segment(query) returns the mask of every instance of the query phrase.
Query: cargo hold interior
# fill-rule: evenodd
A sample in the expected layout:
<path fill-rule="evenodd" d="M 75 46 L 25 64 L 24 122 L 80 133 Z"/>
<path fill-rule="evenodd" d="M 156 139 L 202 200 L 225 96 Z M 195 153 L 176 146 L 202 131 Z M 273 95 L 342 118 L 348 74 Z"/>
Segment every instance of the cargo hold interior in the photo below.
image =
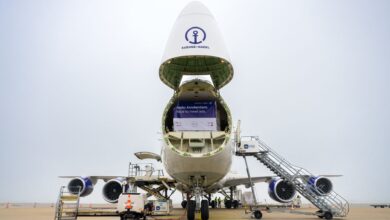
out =
<path fill-rule="evenodd" d="M 164 128 L 164 133 L 171 145 L 175 147 L 177 151 L 194 154 L 206 154 L 220 148 L 225 142 L 226 138 L 230 133 L 231 127 L 230 116 L 230 112 L 215 88 L 210 83 L 200 80 L 193 80 L 182 85 L 176 93 L 172 100 L 168 105 L 163 118 Z M 204 102 L 213 103 L 212 107 L 212 111 L 215 115 L 210 119 L 215 121 L 216 125 L 213 127 L 196 130 L 181 129 L 174 125 L 174 121 L 179 119 L 175 118 L 175 108 L 181 102 L 188 103 Z M 193 114 L 190 123 L 200 123 L 203 118 L 196 118 L 197 116 Z"/>

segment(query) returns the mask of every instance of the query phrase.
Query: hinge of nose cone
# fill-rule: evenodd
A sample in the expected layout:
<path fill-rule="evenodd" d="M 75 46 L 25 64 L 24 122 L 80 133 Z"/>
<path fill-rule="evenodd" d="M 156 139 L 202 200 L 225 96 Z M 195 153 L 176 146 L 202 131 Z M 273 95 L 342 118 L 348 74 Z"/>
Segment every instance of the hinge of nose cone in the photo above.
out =
<path fill-rule="evenodd" d="M 205 55 L 194 55 L 192 54 L 187 56 L 182 56 L 172 57 L 171 59 L 167 60 L 160 65 L 159 72 L 160 79 L 168 86 L 175 90 L 179 87 L 184 76 L 192 76 L 190 75 L 199 76 L 208 76 L 211 80 L 215 88 L 219 89 L 226 85 L 232 80 L 234 71 L 231 62 L 221 57 Z"/>

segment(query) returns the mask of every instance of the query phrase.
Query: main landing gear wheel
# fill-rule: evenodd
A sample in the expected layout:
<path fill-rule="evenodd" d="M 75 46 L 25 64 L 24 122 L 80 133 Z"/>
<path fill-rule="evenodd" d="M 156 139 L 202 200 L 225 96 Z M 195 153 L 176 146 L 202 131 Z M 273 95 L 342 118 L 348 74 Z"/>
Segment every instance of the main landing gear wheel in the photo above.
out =
<path fill-rule="evenodd" d="M 240 203 L 236 200 L 234 200 L 232 204 L 233 208 L 236 209 L 238 208 L 239 204 Z"/>
<path fill-rule="evenodd" d="M 187 203 L 187 220 L 194 220 L 195 218 L 195 214 L 196 202 L 193 200 L 189 200 Z"/>
<path fill-rule="evenodd" d="M 260 210 L 256 210 L 254 213 L 254 217 L 257 219 L 261 219 L 262 217 L 262 212 Z"/>
<path fill-rule="evenodd" d="M 212 200 L 210 203 L 210 205 L 213 209 L 216 208 L 217 205 L 216 204 L 215 200 Z"/>
<path fill-rule="evenodd" d="M 225 208 L 229 209 L 232 208 L 232 201 L 231 200 L 227 200 L 226 202 L 225 200 Z"/>
<path fill-rule="evenodd" d="M 182 208 L 186 208 L 187 204 L 187 200 L 183 200 L 181 203 Z"/>
<path fill-rule="evenodd" d="M 204 220 L 208 220 L 209 218 L 209 207 L 208 200 L 202 200 L 201 203 L 201 219 Z"/>

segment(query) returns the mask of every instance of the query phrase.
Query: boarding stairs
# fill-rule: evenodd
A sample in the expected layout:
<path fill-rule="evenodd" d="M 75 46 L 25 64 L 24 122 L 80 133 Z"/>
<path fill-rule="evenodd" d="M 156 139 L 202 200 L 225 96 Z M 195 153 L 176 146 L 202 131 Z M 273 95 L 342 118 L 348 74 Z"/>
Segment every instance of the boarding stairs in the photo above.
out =
<path fill-rule="evenodd" d="M 76 220 L 78 215 L 79 201 L 80 197 L 79 195 L 80 193 L 76 194 L 76 195 L 69 192 L 67 188 L 63 185 L 60 189 L 60 191 L 57 202 L 55 210 L 55 215 L 54 220 Z"/>
<path fill-rule="evenodd" d="M 349 203 L 343 197 L 332 190 L 329 194 L 321 196 L 315 193 L 314 187 L 309 182 L 309 178 L 314 175 L 305 169 L 292 164 L 274 151 L 256 136 L 249 136 L 244 138 L 257 144 L 258 150 L 257 152 L 250 152 L 240 151 L 241 147 L 237 146 L 236 155 L 244 157 L 247 168 L 248 177 L 250 178 L 249 170 L 246 161 L 245 156 L 253 156 L 279 177 L 292 183 L 296 190 L 304 197 L 321 210 L 315 214 L 322 218 L 326 212 L 331 213 L 330 218 L 335 217 L 346 217 L 349 211 Z M 242 140 L 240 138 L 240 144 L 242 144 Z"/>

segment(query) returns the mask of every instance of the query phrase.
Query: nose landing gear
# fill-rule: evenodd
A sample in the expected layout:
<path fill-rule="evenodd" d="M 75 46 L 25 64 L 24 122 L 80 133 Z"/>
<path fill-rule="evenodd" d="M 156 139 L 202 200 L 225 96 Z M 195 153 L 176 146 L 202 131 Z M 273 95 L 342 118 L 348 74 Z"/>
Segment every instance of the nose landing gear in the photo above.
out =
<path fill-rule="evenodd" d="M 208 200 L 202 200 L 201 203 L 201 219 L 204 220 L 208 220 L 209 218 L 209 205 Z"/>
<path fill-rule="evenodd" d="M 190 220 L 195 220 L 196 205 L 196 201 L 192 200 L 188 200 L 190 201 L 186 202 L 187 214 L 187 219 Z M 201 217 L 202 220 L 208 220 L 209 218 L 209 205 L 208 200 L 202 200 L 201 203 L 200 211 Z"/>

